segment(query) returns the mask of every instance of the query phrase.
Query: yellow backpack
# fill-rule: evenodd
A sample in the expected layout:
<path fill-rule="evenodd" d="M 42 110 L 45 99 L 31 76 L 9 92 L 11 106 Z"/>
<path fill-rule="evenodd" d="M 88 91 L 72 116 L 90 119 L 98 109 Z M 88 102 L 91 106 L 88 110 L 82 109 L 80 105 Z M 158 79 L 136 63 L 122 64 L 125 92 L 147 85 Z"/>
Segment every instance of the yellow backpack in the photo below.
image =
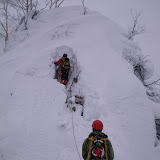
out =
<path fill-rule="evenodd" d="M 62 60 L 63 62 L 62 67 L 66 69 L 70 69 L 70 63 L 69 58 L 63 57 L 62 56 Z"/>
<path fill-rule="evenodd" d="M 106 160 L 108 160 L 108 148 L 107 143 L 108 139 L 106 138 L 99 138 L 97 139 L 96 137 L 92 136 L 87 138 L 89 139 L 90 142 L 89 143 L 89 150 L 87 160 L 94 159 L 98 159 L 102 160 L 104 158 Z"/>

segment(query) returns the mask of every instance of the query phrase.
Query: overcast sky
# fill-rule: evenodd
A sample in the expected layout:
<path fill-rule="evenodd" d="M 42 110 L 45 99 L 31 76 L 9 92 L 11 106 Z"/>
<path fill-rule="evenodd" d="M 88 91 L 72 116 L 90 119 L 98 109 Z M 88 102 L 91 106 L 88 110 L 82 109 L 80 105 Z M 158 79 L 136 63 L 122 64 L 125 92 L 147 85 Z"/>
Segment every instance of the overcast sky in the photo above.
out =
<path fill-rule="evenodd" d="M 139 42 L 144 54 L 146 55 L 150 55 L 150 57 L 155 67 L 155 72 L 159 74 L 160 76 L 160 0 L 85 0 L 87 8 L 93 9 L 100 12 L 111 19 L 116 22 L 123 27 L 127 27 L 127 25 L 129 25 L 131 21 L 131 13 L 130 15 L 131 8 L 137 12 L 142 11 L 141 22 L 145 24 L 146 26 L 146 32 L 142 35 L 138 37 L 135 39 Z M 81 0 L 65 0 L 69 2 L 69 5 L 77 4 L 81 4 Z"/>

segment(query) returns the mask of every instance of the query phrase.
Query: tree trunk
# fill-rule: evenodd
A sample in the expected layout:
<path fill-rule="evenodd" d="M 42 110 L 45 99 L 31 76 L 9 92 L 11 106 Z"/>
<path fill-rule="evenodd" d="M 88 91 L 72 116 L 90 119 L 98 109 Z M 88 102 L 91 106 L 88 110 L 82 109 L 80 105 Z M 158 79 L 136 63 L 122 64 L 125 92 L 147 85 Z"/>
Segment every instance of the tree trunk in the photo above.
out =
<path fill-rule="evenodd" d="M 156 126 L 157 134 L 157 139 L 160 140 L 160 119 L 155 119 Z"/>
<path fill-rule="evenodd" d="M 8 37 L 8 0 L 7 0 L 5 6 L 5 23 L 6 21 L 5 26 L 5 47 L 7 45 Z"/>
<path fill-rule="evenodd" d="M 28 22 L 29 8 L 29 0 L 26 0 L 26 13 L 24 23 L 25 30 L 28 30 Z"/>
<path fill-rule="evenodd" d="M 30 0 L 30 10 L 33 10 L 33 0 Z"/>
<path fill-rule="evenodd" d="M 58 8 L 58 0 L 55 0 L 55 8 Z"/>

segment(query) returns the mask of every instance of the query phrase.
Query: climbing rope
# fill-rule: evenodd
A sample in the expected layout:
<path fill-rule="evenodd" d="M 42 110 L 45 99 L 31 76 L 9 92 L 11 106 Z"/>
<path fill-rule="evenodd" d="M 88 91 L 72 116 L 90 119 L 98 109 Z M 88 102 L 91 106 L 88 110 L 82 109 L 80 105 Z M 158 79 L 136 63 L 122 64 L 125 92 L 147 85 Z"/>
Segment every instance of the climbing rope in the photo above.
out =
<path fill-rule="evenodd" d="M 72 96 L 72 89 L 71 88 L 73 84 L 74 80 L 74 78 L 69 89 L 70 97 Z"/>
<path fill-rule="evenodd" d="M 72 110 L 72 122 L 73 134 L 75 144 L 78 155 L 80 160 L 81 160 L 81 158 L 77 145 L 75 136 L 74 127 L 73 112 Z"/>

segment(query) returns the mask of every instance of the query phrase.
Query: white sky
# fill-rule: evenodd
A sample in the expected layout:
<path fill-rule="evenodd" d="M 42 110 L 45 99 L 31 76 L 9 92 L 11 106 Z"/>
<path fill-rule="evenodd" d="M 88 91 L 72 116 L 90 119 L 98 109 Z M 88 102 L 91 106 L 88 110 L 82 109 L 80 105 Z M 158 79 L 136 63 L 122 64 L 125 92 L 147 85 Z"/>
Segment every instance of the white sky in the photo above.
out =
<path fill-rule="evenodd" d="M 130 24 L 131 20 L 131 16 L 130 12 L 131 8 L 136 11 L 142 11 L 141 22 L 145 24 L 146 26 L 146 31 L 143 35 L 139 36 L 136 40 L 139 42 L 144 54 L 146 55 L 150 55 L 150 59 L 154 64 L 155 68 L 155 72 L 159 75 L 160 75 L 160 17 L 160 0 L 86 0 L 86 4 L 88 8 L 93 9 L 100 12 L 104 15 L 110 18 L 117 23 L 122 26 L 125 27 Z M 77 4 L 81 4 L 81 0 L 65 0 L 70 3 L 68 4 L 70 5 Z"/>

